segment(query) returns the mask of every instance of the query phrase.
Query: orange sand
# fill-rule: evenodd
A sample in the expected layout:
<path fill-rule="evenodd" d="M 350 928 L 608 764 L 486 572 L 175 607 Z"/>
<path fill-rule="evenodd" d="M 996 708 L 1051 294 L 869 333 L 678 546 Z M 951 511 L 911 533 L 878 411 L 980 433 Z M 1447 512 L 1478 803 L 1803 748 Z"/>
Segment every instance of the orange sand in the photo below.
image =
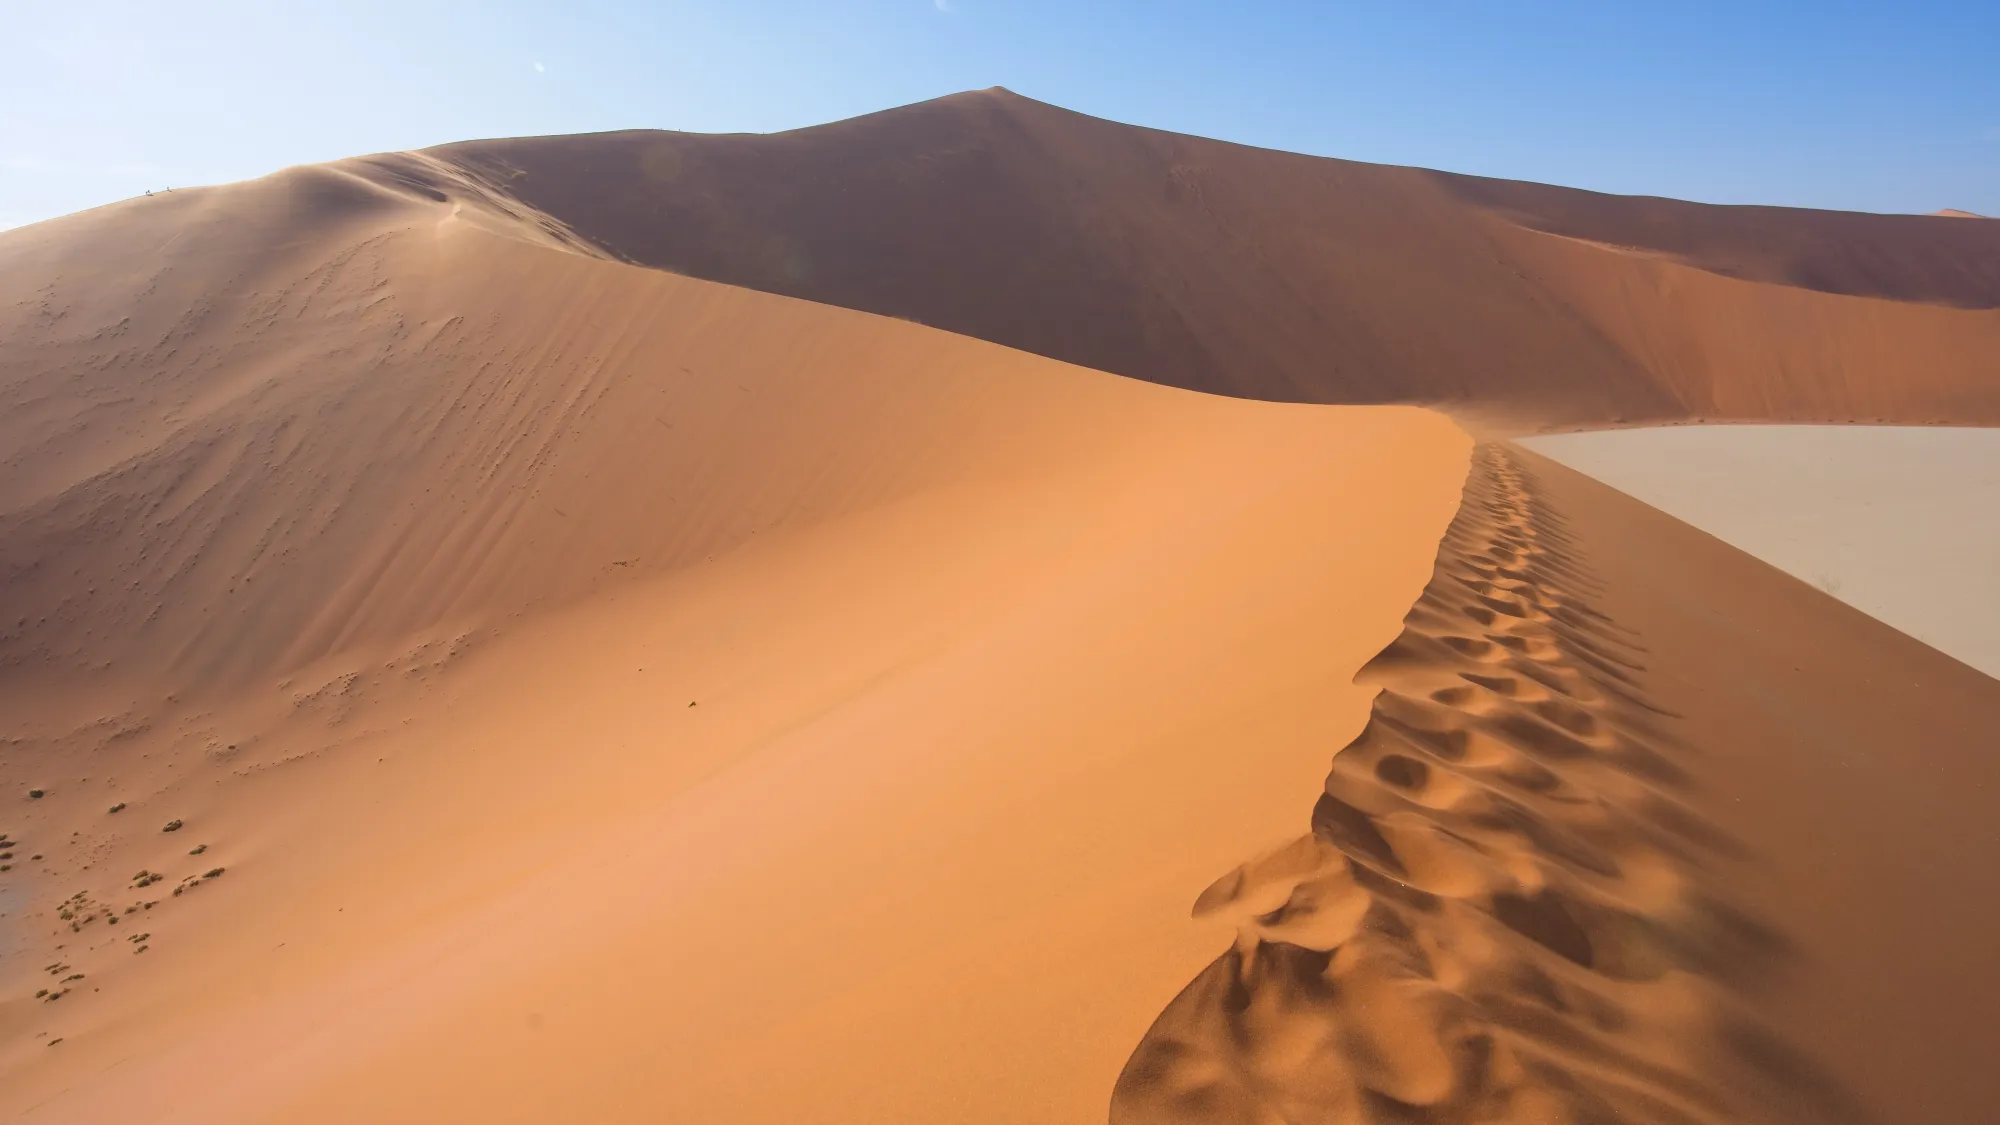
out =
<path fill-rule="evenodd" d="M 1523 430 L 1689 416 L 1993 421 L 2000 237 L 1986 224 L 1638 201 L 1292 156 L 1114 126 L 991 91 L 771 138 L 631 134 L 472 144 L 291 170 L 250 184 L 164 194 L 0 234 L 0 1060 L 0 1116 L 30 1122 L 1237 1122 L 1972 1122 L 2000 1098 L 1989 945 L 2000 684 L 1607 487 L 1421 408 L 1250 401 L 1446 404 L 1469 426 Z"/>
<path fill-rule="evenodd" d="M 1224 938 L 1185 914 L 1204 882 L 1305 815 L 1328 753 L 1360 727 L 1369 694 L 1349 681 L 1417 594 L 1462 478 L 1468 441 L 1446 420 L 1409 409 L 1297 408 L 1210 398 L 1086 371 L 914 326 L 551 250 L 479 206 L 393 198 L 340 170 L 307 171 L 29 229 L 5 249 L 63 260 L 62 279 L 27 306 L 41 332 L 8 332 L 9 416 L 29 429 L 9 467 L 7 648 L 9 833 L 44 859 L 21 868 L 0 1016 L 5 1113 L 47 1121 L 821 1120 L 1075 1120 L 1096 1114 L 1148 1020 Z M 229 218 L 247 212 L 317 231 L 279 255 Z M 166 261 L 85 251 L 169 242 Z M 29 997 L 82 971 L 59 1003 Z M 55 913 L 80 891 L 79 930 Z"/>
<path fill-rule="evenodd" d="M 707 136 L 650 131 L 465 143 L 432 154 L 561 219 L 608 254 L 691 275 L 901 317 L 1107 371 L 1217 393 L 1289 401 L 1438 403 L 1507 431 L 1688 418 L 2000 425 L 2000 385 L 1991 376 L 2000 345 L 2000 226 L 1940 218 L 1698 205 L 1300 156 L 1105 122 L 992 89 L 783 134 Z"/>

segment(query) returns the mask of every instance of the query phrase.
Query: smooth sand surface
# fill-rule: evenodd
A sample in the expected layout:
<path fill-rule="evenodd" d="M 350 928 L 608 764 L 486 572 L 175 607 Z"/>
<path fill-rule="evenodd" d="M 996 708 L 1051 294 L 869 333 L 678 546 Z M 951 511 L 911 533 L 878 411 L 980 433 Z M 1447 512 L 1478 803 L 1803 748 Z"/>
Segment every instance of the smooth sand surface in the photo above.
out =
<path fill-rule="evenodd" d="M 1931 427 L 1695 426 L 1562 434 L 1526 439 L 1523 444 L 1688 522 L 1983 671 L 2000 677 L 2000 518 L 2000 430 Z"/>
<path fill-rule="evenodd" d="M 1329 754 L 1364 723 L 1370 693 L 1351 679 L 1419 593 L 1461 485 L 1470 440 L 1443 417 L 1412 409 L 1296 407 L 1213 398 L 1083 370 L 910 324 L 667 275 L 570 252 L 532 218 L 398 194 L 340 169 L 314 169 L 14 232 L 0 251 L 38 268 L 7 271 L 5 589 L 7 897 L 0 1112 L 27 1121 L 1079 1121 L 1102 1116 L 1116 1075 L 1153 1016 L 1228 937 L 1187 913 L 1202 885 L 1306 816 Z"/>
<path fill-rule="evenodd" d="M 559 219 L 609 255 L 682 273 L 901 317 L 1103 370 L 1216 393 L 1308 402 L 1412 402 L 1445 405 L 1502 434 L 1578 425 L 1685 419 L 2000 424 L 1993 356 L 2000 353 L 2000 226 L 1945 217 L 1716 206 L 1597 193 L 1275 152 L 1102 121 L 996 89 L 964 94 L 784 134 L 709 136 L 652 131 L 462 143 L 431 154 Z"/>
<path fill-rule="evenodd" d="M 0 1117 L 30 1122 L 1065 1122 L 1847 1123 L 1982 1120 L 2000 1099 L 1993 958 L 2000 682 L 1615 489 L 1511 443 L 1474 445 L 1460 423 L 1521 430 L 1644 417 L 1991 419 L 2000 278 L 1984 223 L 1640 201 L 1288 156 L 1109 125 L 991 91 L 771 139 L 638 134 L 477 144 L 304 167 L 240 186 L 159 194 L 0 236 Z M 1266 401 L 1435 402 L 1456 411 Z"/>

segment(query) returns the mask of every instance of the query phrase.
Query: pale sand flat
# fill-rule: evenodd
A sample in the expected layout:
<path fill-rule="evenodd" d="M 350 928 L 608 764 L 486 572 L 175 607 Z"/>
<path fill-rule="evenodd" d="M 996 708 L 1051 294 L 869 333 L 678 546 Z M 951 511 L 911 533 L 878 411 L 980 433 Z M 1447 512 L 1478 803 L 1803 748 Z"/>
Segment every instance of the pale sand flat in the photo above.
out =
<path fill-rule="evenodd" d="M 1523 444 L 1669 513 L 1990 674 L 2000 677 L 2000 518 L 2000 430 L 1945 427 L 1743 426 L 1670 427 L 1576 433 L 1525 439 Z"/>

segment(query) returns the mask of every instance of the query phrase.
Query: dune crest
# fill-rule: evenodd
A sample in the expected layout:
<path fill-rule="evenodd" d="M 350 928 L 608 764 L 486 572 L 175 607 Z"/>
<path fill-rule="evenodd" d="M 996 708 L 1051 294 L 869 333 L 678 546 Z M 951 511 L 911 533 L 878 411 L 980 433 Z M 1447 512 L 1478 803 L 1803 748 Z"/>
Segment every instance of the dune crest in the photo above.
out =
<path fill-rule="evenodd" d="M 1792 1123 L 1977 1120 L 2000 1100 L 2000 1028 L 1972 998 L 2000 993 L 1992 818 L 2000 684 L 1599 483 L 1469 432 L 1691 417 L 2000 419 L 2000 227 L 1935 218 L 1700 207 L 1321 160 L 1124 127 L 988 90 L 777 137 L 632 133 L 471 143 L 293 169 L 243 185 L 158 194 L 0 235 L 0 1115 L 25 1122 L 911 1122 L 1231 1121 Z"/>
<path fill-rule="evenodd" d="M 1484 447 L 1440 554 L 1438 572 L 1398 638 L 1362 672 L 1362 682 L 1382 686 L 1367 729 L 1336 756 L 1308 836 L 1229 875 L 1201 897 L 1195 912 L 1238 917 L 1239 941 L 1165 1011 L 1122 1075 L 1111 1113 L 1114 1125 L 1232 1120 L 1402 1121 L 1415 1114 L 1452 1122 L 1624 1121 L 1661 1123 L 1797 1120 L 1776 1106 L 1812 1105 L 1814 1121 L 1860 1120 L 1838 1089 L 1752 1021 L 1738 991 L 1766 983 L 1789 944 L 1716 887 L 1703 868 L 1742 855 L 1740 846 L 1672 795 L 1689 782 L 1661 709 L 1644 690 L 1644 644 L 1591 605 L 1596 580 L 1530 471 L 1502 448 Z"/>
<path fill-rule="evenodd" d="M 917 325 L 604 260 L 528 209 L 499 205 L 420 159 L 378 158 L 147 199 L 0 236 L 0 830 L 0 1114 L 24 1121 L 909 1121 L 1073 1122 L 1100 1116 L 1120 1064 L 1158 1006 L 1210 957 L 1215 930 L 1183 925 L 1184 903 L 1211 871 L 1283 837 L 1334 745 L 1360 729 L 1368 699 L 1351 674 L 1396 631 L 1454 506 L 1471 440 L 1448 419 L 1419 409 L 1306 407 L 1215 398 L 1092 371 Z"/>
<path fill-rule="evenodd" d="M 637 264 L 904 318 L 1094 368 L 1201 391 L 1282 401 L 1438 404 L 1510 432 L 1661 419 L 2000 423 L 2000 394 L 1987 377 L 2000 335 L 2000 229 L 1923 217 L 1708 205 L 1602 194 L 1263 150 L 1102 121 L 1001 91 L 977 91 L 784 134 L 708 136 L 655 131 L 467 142 L 429 153 L 566 224 L 606 253 Z"/>
<path fill-rule="evenodd" d="M 1382 688 L 1364 732 L 1335 756 L 1308 835 L 1241 865 L 1196 900 L 1195 915 L 1234 919 L 1239 937 L 1165 1009 L 1122 1071 L 1111 1113 L 1118 1125 L 1220 1120 L 1806 1122 L 1895 1120 L 1913 1105 L 1939 1120 L 1975 1120 L 1996 1089 L 1980 1058 L 2000 1044 L 1981 1008 L 1937 999 L 2000 986 L 1979 936 L 2000 922 L 2000 902 L 1953 890 L 1977 879 L 1995 854 L 1982 801 L 1962 799 L 2000 781 L 1982 740 L 2000 712 L 2000 684 L 1659 513 L 1516 446 L 1482 446 L 1432 580 L 1397 638 L 1360 677 Z"/>

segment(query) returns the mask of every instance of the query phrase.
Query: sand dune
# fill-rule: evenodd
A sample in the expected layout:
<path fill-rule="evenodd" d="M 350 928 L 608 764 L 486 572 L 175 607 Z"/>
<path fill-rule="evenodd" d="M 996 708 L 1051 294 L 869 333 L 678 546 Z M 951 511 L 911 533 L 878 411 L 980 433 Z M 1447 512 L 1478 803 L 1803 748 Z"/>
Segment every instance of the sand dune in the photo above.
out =
<path fill-rule="evenodd" d="M 10 235 L 49 279 L 10 303 L 6 558 L 9 883 L 0 1107 L 21 1120 L 918 1120 L 1071 1121 L 1096 1115 L 1145 1024 L 1227 936 L 1187 923 L 1187 904 L 1212 872 L 1283 837 L 1335 747 L 1361 727 L 1369 693 L 1349 681 L 1417 594 L 1458 491 L 1469 441 L 1447 420 L 1415 410 L 1304 408 L 1212 398 L 1092 372 L 892 320 L 667 275 L 569 252 L 542 222 L 383 188 L 379 166 L 345 166 L 123 208 Z M 310 230 L 291 243 L 234 215 Z"/>
<path fill-rule="evenodd" d="M 2000 352 L 2000 228 L 1933 218 L 1718 206 L 1624 197 L 1287 154 L 1114 124 L 990 89 L 786 134 L 707 136 L 652 131 L 465 143 L 432 154 L 553 215 L 614 256 L 662 269 L 910 319 L 1098 369 L 1210 392 L 1298 402 L 1437 402 L 1510 430 L 1667 419 L 2000 423 L 1990 357 Z"/>
<path fill-rule="evenodd" d="M 2000 684 L 1690 527 L 1513 444 L 1474 445 L 1462 424 L 1526 429 L 1686 416 L 1991 420 L 1998 309 L 1988 228 L 1942 219 L 1701 208 L 1297 157 L 1113 126 L 991 91 L 773 138 L 633 134 L 472 144 L 302 168 L 234 187 L 171 192 L 0 234 L 0 1006 L 0 1115 L 38 1122 L 662 1121 L 769 1122 L 1832 1122 L 1975 1121 L 1996 1098 L 1988 936 Z"/>
<path fill-rule="evenodd" d="M 1984 1060 L 2000 1043 L 1980 998 L 2000 987 L 1983 942 L 2000 922 L 1994 897 L 1974 892 L 1997 851 L 1982 798 L 2000 778 L 1987 746 L 2000 704 L 2000 684 L 1623 495 L 1510 446 L 1482 447 L 1433 579 L 1397 638 L 1361 677 L 1381 687 L 1367 729 L 1335 757 L 1308 834 L 1229 873 L 1198 900 L 1196 912 L 1237 919 L 1239 939 L 1166 1009 L 1120 1077 L 1113 1122 L 1352 1120 L 1726 1122 L 1977 1121 L 2000 1090 Z"/>

